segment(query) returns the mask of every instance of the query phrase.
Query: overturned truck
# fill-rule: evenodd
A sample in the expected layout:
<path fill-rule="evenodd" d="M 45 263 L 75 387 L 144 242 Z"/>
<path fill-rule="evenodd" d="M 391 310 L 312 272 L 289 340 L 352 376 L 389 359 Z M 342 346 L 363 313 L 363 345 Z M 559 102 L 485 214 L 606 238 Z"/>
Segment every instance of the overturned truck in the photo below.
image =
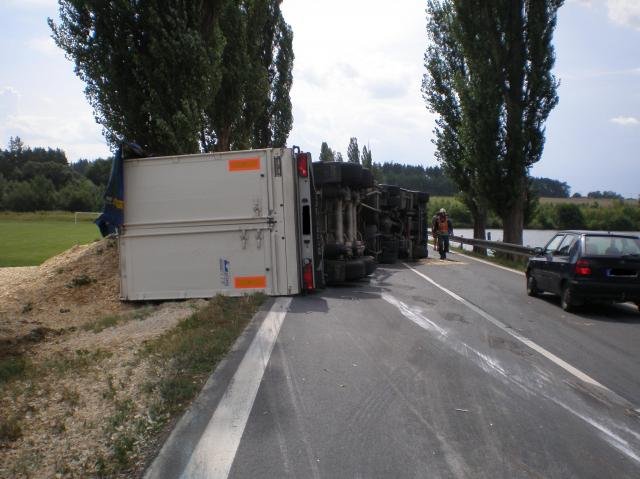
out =
<path fill-rule="evenodd" d="M 354 163 L 311 163 L 311 155 L 295 147 L 190 155 L 146 157 L 140 150 L 115 156 L 105 213 L 98 221 L 102 231 L 117 231 L 120 247 L 121 299 L 140 300 L 210 297 L 217 294 L 236 295 L 259 292 L 271 295 L 291 295 L 314 290 L 329 285 L 358 280 L 373 273 L 378 263 L 393 263 L 399 259 L 414 260 L 427 256 L 426 208 L 429 198 L 428 193 L 405 190 L 396 186 L 377 184 L 371 171 Z"/>
<path fill-rule="evenodd" d="M 371 171 L 355 163 L 317 163 L 313 163 L 313 179 L 317 205 L 316 211 L 317 241 L 323 259 L 324 273 L 323 278 L 328 285 L 361 278 L 374 272 L 377 263 L 394 263 L 400 258 L 411 260 L 427 257 L 426 236 L 426 208 L 429 198 L 427 193 L 406 190 L 396 186 L 377 184 Z"/>

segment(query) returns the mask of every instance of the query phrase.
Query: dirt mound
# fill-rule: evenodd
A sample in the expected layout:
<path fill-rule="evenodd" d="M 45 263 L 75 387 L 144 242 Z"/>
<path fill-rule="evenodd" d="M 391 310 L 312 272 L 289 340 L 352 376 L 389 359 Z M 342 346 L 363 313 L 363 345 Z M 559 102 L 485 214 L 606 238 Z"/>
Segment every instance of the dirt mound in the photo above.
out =
<path fill-rule="evenodd" d="M 202 300 L 156 303 L 124 303 L 119 300 L 119 258 L 117 242 L 111 238 L 87 245 L 76 246 L 50 259 L 37 268 L 7 268 L 0 271 L 0 405 L 0 477 L 131 477 L 129 473 L 109 474 L 126 460 L 141 471 L 147 458 L 134 456 L 134 438 L 143 437 L 141 431 L 153 430 L 158 424 L 149 411 L 161 401 L 160 392 L 148 388 L 159 376 L 143 352 L 145 343 L 173 328 L 205 304 Z"/>
<path fill-rule="evenodd" d="M 32 330 L 49 331 L 60 331 L 77 327 L 98 316 L 120 314 L 131 310 L 132 306 L 119 301 L 119 261 L 117 241 L 109 238 L 88 245 L 76 246 L 48 260 L 40 266 L 21 275 L 13 275 L 13 281 L 4 284 L 0 292 L 0 344 L 15 343 L 31 337 Z"/>

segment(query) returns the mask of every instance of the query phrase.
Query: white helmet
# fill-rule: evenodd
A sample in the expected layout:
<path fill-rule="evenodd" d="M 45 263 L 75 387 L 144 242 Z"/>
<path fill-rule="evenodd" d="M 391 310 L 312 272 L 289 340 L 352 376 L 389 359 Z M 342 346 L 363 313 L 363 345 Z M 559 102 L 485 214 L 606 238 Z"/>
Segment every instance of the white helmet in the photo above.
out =
<path fill-rule="evenodd" d="M 446 214 L 446 210 L 443 208 L 442 207 L 439 211 L 440 214 Z"/>

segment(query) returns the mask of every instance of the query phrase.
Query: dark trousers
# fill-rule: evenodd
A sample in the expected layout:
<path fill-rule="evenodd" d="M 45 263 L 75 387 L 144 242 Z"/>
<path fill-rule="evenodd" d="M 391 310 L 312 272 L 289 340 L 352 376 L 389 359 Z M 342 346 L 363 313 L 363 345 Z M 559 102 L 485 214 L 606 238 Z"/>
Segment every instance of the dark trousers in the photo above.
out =
<path fill-rule="evenodd" d="M 438 235 L 438 250 L 440 254 L 440 259 L 444 259 L 446 258 L 446 254 L 449 250 L 449 235 L 440 233 Z"/>

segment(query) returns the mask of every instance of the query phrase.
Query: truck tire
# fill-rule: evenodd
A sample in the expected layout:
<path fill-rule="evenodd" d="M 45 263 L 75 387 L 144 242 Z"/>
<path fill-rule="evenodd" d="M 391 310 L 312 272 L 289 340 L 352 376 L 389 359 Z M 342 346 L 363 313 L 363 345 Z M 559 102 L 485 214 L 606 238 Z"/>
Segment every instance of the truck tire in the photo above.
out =
<path fill-rule="evenodd" d="M 362 173 L 362 165 L 355 163 L 337 163 L 340 167 L 341 178 L 341 182 L 343 186 L 355 187 L 359 187 L 361 181 Z"/>
<path fill-rule="evenodd" d="M 398 208 L 400 207 L 402 203 L 402 199 L 400 195 L 395 195 L 391 196 L 391 195 L 387 197 L 387 206 L 390 208 Z"/>
<path fill-rule="evenodd" d="M 361 173 L 360 186 L 363 188 L 371 188 L 373 187 L 375 182 L 373 174 L 370 170 L 366 168 L 362 168 Z"/>
<path fill-rule="evenodd" d="M 363 219 L 366 223 L 373 223 L 377 221 L 377 217 L 378 213 L 375 211 L 371 210 L 367 208 L 361 208 L 359 213 L 359 217 Z"/>
<path fill-rule="evenodd" d="M 324 257 L 331 260 L 334 260 L 348 253 L 349 249 L 346 245 L 336 243 L 326 244 L 324 250 Z"/>
<path fill-rule="evenodd" d="M 365 272 L 366 276 L 372 275 L 377 266 L 375 259 L 373 256 L 364 256 L 363 259 L 365 266 Z"/>
<path fill-rule="evenodd" d="M 397 239 L 383 241 L 381 245 L 382 252 L 380 256 L 380 262 L 390 264 L 395 263 L 398 259 L 399 249 L 399 245 Z"/>
<path fill-rule="evenodd" d="M 417 195 L 418 203 L 423 204 L 428 202 L 430 197 L 428 193 L 420 191 L 417 192 Z"/>
<path fill-rule="evenodd" d="M 354 259 L 345 261 L 345 277 L 347 281 L 354 281 L 362 278 L 366 275 L 366 271 L 365 260 L 361 259 Z"/>
<path fill-rule="evenodd" d="M 328 285 L 344 283 L 346 279 L 346 274 L 345 262 L 340 260 L 325 260 L 325 272 L 326 284 Z"/>
<path fill-rule="evenodd" d="M 323 197 L 328 198 L 337 198 L 342 196 L 343 191 L 339 183 L 329 183 L 323 185 L 322 192 Z"/>
<path fill-rule="evenodd" d="M 426 245 L 424 244 L 417 244 L 419 245 L 414 245 L 413 252 L 413 256 L 414 260 L 420 259 L 428 257 L 428 249 Z"/>
<path fill-rule="evenodd" d="M 341 163 L 329 162 L 331 163 L 315 162 L 312 164 L 313 170 L 314 183 L 319 186 L 327 184 L 340 183 L 342 178 L 341 173 Z"/>

